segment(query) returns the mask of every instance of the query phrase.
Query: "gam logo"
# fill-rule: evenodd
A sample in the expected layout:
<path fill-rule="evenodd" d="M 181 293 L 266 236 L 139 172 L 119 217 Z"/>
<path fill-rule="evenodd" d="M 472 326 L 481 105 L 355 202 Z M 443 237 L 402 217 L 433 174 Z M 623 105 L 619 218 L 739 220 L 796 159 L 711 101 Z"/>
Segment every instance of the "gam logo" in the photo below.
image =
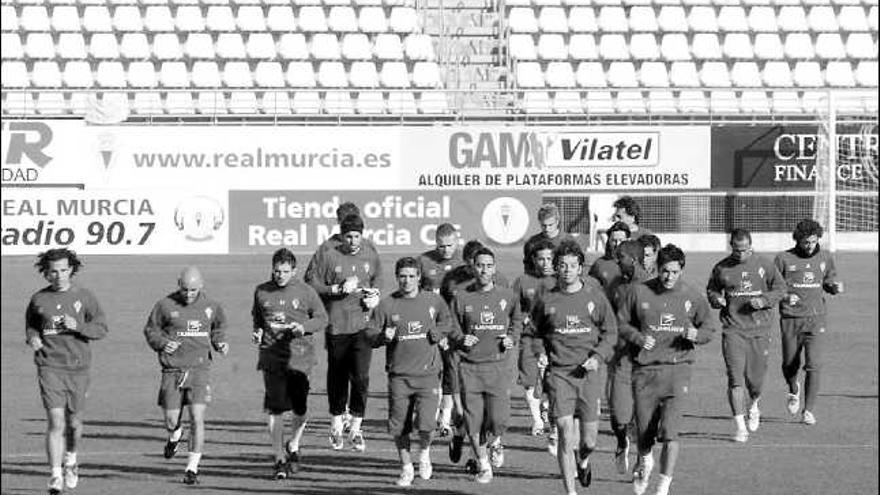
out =
<path fill-rule="evenodd" d="M 208 241 L 214 238 L 214 233 L 220 229 L 225 222 L 225 213 L 221 204 L 214 199 L 204 196 L 196 196 L 182 201 L 176 206 L 174 214 L 174 223 L 178 230 L 183 233 L 186 239 L 197 242 Z"/>

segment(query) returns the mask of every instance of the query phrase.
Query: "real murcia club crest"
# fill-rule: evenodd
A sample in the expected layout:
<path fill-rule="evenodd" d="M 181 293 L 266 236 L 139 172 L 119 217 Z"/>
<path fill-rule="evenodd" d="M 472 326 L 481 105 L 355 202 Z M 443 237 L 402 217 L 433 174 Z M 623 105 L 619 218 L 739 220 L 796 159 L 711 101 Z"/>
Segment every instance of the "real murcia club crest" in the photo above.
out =
<path fill-rule="evenodd" d="M 225 222 L 225 212 L 223 206 L 213 198 L 205 196 L 195 196 L 183 200 L 177 205 L 174 211 L 174 224 L 187 240 L 196 241 L 208 241 L 214 238 L 215 232 L 219 231 Z"/>
<path fill-rule="evenodd" d="M 78 300 L 74 302 L 73 306 L 75 310 L 76 313 L 79 313 L 82 307 L 82 305 L 81 301 Z"/>
<path fill-rule="evenodd" d="M 213 312 L 212 308 L 208 307 L 209 308 L 206 308 L 204 312 L 207 317 L 207 318 L 211 319 L 213 315 L 214 312 Z"/>
<path fill-rule="evenodd" d="M 431 319 L 434 319 L 436 314 L 436 309 L 432 306 L 430 306 L 428 310 L 429 315 Z"/>
<path fill-rule="evenodd" d="M 820 262 L 819 269 L 820 267 L 820 271 L 824 273 L 826 268 L 826 263 L 824 262 Z"/>
<path fill-rule="evenodd" d="M 490 201 L 484 208 L 481 221 L 483 230 L 490 239 L 497 243 L 507 245 L 519 241 L 527 233 L 529 225 L 529 213 L 527 208 L 519 199 L 512 197 L 499 197 Z"/>
<path fill-rule="evenodd" d="M 760 267 L 758 270 L 758 272 L 759 276 L 763 279 L 766 272 L 765 271 L 763 267 Z"/>
<path fill-rule="evenodd" d="M 587 306 L 588 312 L 591 316 L 595 308 L 595 306 L 594 302 L 590 301 Z"/>
<path fill-rule="evenodd" d="M 499 301 L 499 305 L 502 311 L 505 311 L 507 306 L 507 302 L 504 298 Z"/>
<path fill-rule="evenodd" d="M 686 300 L 684 304 L 685 311 L 689 313 L 692 306 L 692 304 L 690 300 Z"/>
<path fill-rule="evenodd" d="M 294 299 L 290 301 L 292 306 L 296 311 L 299 307 L 299 303 L 298 299 Z"/>

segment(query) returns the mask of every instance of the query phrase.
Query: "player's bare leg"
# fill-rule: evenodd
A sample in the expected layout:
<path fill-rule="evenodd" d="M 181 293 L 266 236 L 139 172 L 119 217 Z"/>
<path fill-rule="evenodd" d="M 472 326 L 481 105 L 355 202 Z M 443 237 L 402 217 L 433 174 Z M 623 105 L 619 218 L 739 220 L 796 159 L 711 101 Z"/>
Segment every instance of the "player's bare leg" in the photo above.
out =
<path fill-rule="evenodd" d="M 541 399 L 535 396 L 536 387 L 532 386 L 524 389 L 525 393 L 524 395 L 532 420 L 532 424 L 531 433 L 534 437 L 542 434 L 544 429 L 544 423 L 541 414 Z"/>
<path fill-rule="evenodd" d="M 678 441 L 673 440 L 664 442 L 660 459 L 660 473 L 657 486 L 656 495 L 666 495 L 668 494 L 679 450 L 680 445 Z"/>
<path fill-rule="evenodd" d="M 595 449 L 597 444 L 599 425 L 598 421 L 594 421 L 586 422 L 580 421 L 580 442 L 578 451 L 577 466 L 577 472 L 579 480 L 582 486 L 587 487 L 591 484 L 592 476 L 592 467 L 590 463 L 590 456 Z"/>
<path fill-rule="evenodd" d="M 402 466 L 400 475 L 396 482 L 397 486 L 410 486 L 415 478 L 414 468 L 410 452 L 411 443 L 410 438 L 410 434 L 407 430 L 398 435 L 394 437 L 394 441 L 400 460 Z"/>
<path fill-rule="evenodd" d="M 736 428 L 736 432 L 733 439 L 738 442 L 746 442 L 748 438 L 748 431 L 745 424 L 744 407 L 745 391 L 744 387 L 730 387 L 728 390 L 728 400 L 733 416 Z"/>
<path fill-rule="evenodd" d="M 575 479 L 576 475 L 576 450 L 577 442 L 573 416 L 567 415 L 556 419 L 558 435 L 557 459 L 562 476 L 565 489 L 568 494 L 576 493 Z"/>
<path fill-rule="evenodd" d="M 270 438 L 272 451 L 274 458 L 274 476 L 277 480 L 286 478 L 287 472 L 285 464 L 286 460 L 283 438 L 284 421 L 283 414 L 268 414 L 267 428 Z"/>
<path fill-rule="evenodd" d="M 205 419 L 206 404 L 191 404 L 189 408 L 192 430 L 192 434 L 189 440 L 189 449 L 188 460 L 184 482 L 187 484 L 196 484 L 198 481 L 196 476 L 198 472 L 198 466 L 201 459 L 204 443 L 205 427 L 204 423 Z"/>
<path fill-rule="evenodd" d="M 164 424 L 169 436 L 164 449 L 164 456 L 166 459 L 171 458 L 175 455 L 182 437 L 183 430 L 182 419 L 183 409 L 168 409 L 164 411 Z"/>
<path fill-rule="evenodd" d="M 48 462 L 51 470 L 51 474 L 49 483 L 50 493 L 61 493 L 62 485 L 62 453 L 64 448 L 65 438 L 65 408 L 53 408 L 47 410 L 47 428 L 45 440 Z"/>

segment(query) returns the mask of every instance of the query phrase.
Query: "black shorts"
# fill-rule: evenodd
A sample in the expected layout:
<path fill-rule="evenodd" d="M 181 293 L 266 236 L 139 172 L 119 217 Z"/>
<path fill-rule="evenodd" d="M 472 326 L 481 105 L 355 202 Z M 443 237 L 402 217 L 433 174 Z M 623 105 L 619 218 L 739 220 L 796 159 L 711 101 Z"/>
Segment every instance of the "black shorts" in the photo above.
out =
<path fill-rule="evenodd" d="M 193 369 L 189 370 L 177 370 L 163 371 L 160 386 L 157 403 L 161 407 L 166 410 L 176 410 L 184 406 L 192 404 L 208 404 L 211 400 L 210 373 L 208 369 Z"/>
<path fill-rule="evenodd" d="M 278 415 L 291 410 L 297 415 L 302 416 L 307 413 L 307 402 L 310 386 L 308 375 L 301 371 L 287 369 L 289 370 L 264 370 L 263 374 L 265 390 L 263 407 L 269 414 Z"/>

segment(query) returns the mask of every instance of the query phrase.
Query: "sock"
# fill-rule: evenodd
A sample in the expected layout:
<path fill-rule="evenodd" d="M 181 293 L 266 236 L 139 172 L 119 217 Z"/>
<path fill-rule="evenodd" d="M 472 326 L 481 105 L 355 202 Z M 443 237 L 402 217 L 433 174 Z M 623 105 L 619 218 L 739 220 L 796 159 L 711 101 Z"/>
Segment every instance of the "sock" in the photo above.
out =
<path fill-rule="evenodd" d="M 439 420 L 441 425 L 447 425 L 445 426 L 451 425 L 452 419 L 452 406 L 451 401 L 447 408 L 445 404 L 440 411 L 440 416 Z"/>
<path fill-rule="evenodd" d="M 182 427 L 178 425 L 178 428 L 172 431 L 169 440 L 175 442 L 179 441 L 182 435 Z"/>
<path fill-rule="evenodd" d="M 430 448 L 426 448 L 421 450 L 419 456 L 420 462 L 429 462 L 430 460 Z"/>
<path fill-rule="evenodd" d="M 525 389 L 525 399 L 527 403 L 532 419 L 533 423 L 541 423 L 542 421 L 540 411 L 540 400 L 534 397 L 534 386 L 529 388 Z"/>
<path fill-rule="evenodd" d="M 402 464 L 402 471 L 410 473 L 414 473 L 414 466 L 411 462 L 409 463 Z"/>
<path fill-rule="evenodd" d="M 351 420 L 351 431 L 352 433 L 361 431 L 362 421 L 363 421 L 363 417 L 354 416 Z"/>
<path fill-rule="evenodd" d="M 63 464 L 66 466 L 72 466 L 77 464 L 77 456 L 76 452 L 66 452 L 64 455 L 64 459 Z"/>
<path fill-rule="evenodd" d="M 758 408 L 760 397 L 755 397 L 757 398 L 752 399 L 750 407 L 750 411 L 758 409 Z"/>
<path fill-rule="evenodd" d="M 491 469 L 491 465 L 487 456 L 484 458 L 480 458 L 478 462 L 480 467 L 480 470 L 486 470 Z"/>
<path fill-rule="evenodd" d="M 299 449 L 299 444 L 305 429 L 307 418 L 305 415 L 301 416 L 294 414 L 292 419 L 293 435 L 288 441 L 288 449 L 292 452 L 297 452 Z"/>
<path fill-rule="evenodd" d="M 198 472 L 198 465 L 200 461 L 202 454 L 200 453 L 190 452 L 188 455 L 188 461 L 186 469 L 188 471 Z"/>
<path fill-rule="evenodd" d="M 51 476 L 52 478 L 61 477 L 62 475 L 62 469 L 60 466 L 56 467 L 53 466 L 51 469 Z"/>
<path fill-rule="evenodd" d="M 660 473 L 662 474 L 659 475 L 657 489 L 658 493 L 667 493 L 672 480 L 672 476 Z"/>
<path fill-rule="evenodd" d="M 746 429 L 744 415 L 740 414 L 741 415 L 735 415 L 734 417 L 734 421 L 738 430 L 741 430 Z"/>
<path fill-rule="evenodd" d="M 331 432 L 341 432 L 343 428 L 343 415 L 332 415 L 330 426 Z"/>

